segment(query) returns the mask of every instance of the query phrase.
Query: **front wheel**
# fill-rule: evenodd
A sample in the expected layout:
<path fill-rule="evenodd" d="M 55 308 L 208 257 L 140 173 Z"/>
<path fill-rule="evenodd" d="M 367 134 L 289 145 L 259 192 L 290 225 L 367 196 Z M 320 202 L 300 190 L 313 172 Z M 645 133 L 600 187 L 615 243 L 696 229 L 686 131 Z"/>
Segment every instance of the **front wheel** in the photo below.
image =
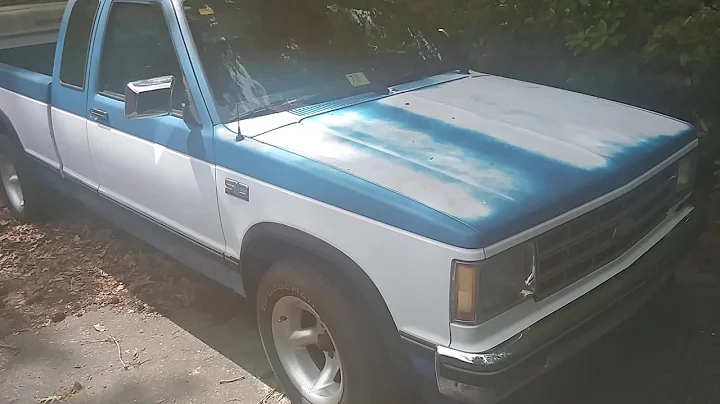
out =
<path fill-rule="evenodd" d="M 293 404 L 363 404 L 388 402 L 389 397 L 383 387 L 389 380 L 382 348 L 369 317 L 349 287 L 320 264 L 311 264 L 300 262 L 280 262 L 271 266 L 261 281 L 258 290 L 257 318 L 262 341 L 271 366 Z"/>

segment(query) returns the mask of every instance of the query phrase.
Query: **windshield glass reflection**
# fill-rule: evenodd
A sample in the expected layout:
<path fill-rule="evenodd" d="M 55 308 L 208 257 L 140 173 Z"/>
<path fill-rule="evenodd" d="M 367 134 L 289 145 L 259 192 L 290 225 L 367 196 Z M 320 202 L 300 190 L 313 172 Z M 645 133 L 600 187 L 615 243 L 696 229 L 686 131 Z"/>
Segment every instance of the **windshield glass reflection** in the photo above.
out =
<path fill-rule="evenodd" d="M 258 111 L 273 112 L 370 91 L 381 92 L 391 86 L 450 70 L 441 53 L 442 39 L 436 29 L 420 29 L 421 21 L 408 10 L 381 0 L 358 2 L 352 5 L 329 4 L 321 0 L 186 0 L 182 5 L 223 123 Z"/>

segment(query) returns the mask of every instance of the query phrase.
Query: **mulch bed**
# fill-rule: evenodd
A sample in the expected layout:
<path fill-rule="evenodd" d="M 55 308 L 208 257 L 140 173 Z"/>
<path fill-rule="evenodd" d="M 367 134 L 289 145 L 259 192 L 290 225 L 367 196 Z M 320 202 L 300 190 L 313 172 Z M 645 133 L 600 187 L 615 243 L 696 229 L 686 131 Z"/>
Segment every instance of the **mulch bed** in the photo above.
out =
<path fill-rule="evenodd" d="M 85 210 L 79 209 L 66 213 L 55 220 L 44 224 L 22 224 L 13 219 L 7 209 L 0 205 L 0 316 L 12 321 L 12 332 L 44 326 L 61 321 L 67 316 L 80 316 L 89 311 L 108 306 L 121 310 L 141 312 L 162 312 L 191 306 L 210 311 L 217 316 L 233 317 L 232 308 L 239 299 L 234 293 L 200 275 L 131 236 L 126 234 Z"/>

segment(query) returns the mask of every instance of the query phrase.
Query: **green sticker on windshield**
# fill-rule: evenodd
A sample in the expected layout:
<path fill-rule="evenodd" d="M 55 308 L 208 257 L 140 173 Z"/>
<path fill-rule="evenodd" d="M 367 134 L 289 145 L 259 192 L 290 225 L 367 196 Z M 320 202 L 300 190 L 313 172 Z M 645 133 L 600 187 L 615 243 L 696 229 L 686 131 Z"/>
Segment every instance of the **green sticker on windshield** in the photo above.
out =
<path fill-rule="evenodd" d="M 370 82 L 365 75 L 361 72 L 356 72 L 358 73 L 354 73 L 346 74 L 346 77 L 349 82 L 353 87 L 357 87 L 366 85 L 370 84 Z"/>

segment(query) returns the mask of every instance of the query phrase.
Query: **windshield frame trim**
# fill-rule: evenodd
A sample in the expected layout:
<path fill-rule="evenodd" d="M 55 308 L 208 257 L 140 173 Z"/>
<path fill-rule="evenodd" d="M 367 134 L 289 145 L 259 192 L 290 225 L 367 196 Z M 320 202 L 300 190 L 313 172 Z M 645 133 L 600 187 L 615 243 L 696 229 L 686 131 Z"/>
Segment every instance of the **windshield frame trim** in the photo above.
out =
<path fill-rule="evenodd" d="M 213 93 L 207 78 L 207 76 L 195 43 L 193 35 L 185 14 L 184 7 L 185 0 L 172 0 L 177 21 L 183 41 L 183 43 L 190 60 L 190 66 L 195 77 L 205 107 L 209 114 L 211 122 L 213 126 L 224 124 L 221 119 L 217 105 L 213 97 Z"/>

